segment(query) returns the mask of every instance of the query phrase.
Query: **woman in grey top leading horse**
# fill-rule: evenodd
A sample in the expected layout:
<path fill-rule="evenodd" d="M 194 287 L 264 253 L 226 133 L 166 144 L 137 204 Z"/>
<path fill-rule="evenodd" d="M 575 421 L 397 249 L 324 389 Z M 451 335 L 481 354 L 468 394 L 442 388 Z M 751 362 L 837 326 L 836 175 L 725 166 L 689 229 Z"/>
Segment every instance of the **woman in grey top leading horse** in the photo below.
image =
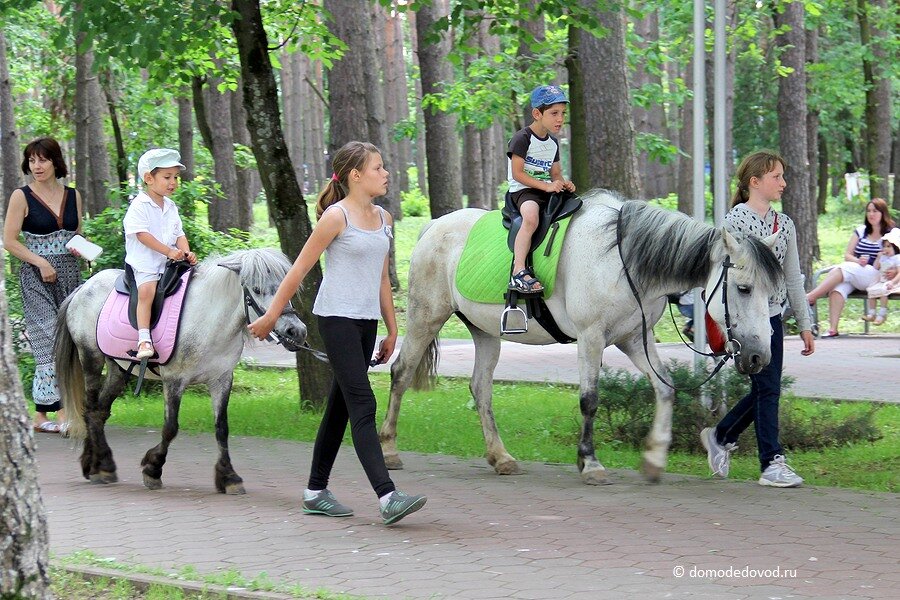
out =
<path fill-rule="evenodd" d="M 313 309 L 334 375 L 332 386 L 315 443 L 308 487 L 304 492 L 303 509 L 305 513 L 339 517 L 353 516 L 353 510 L 341 504 L 326 487 L 348 422 L 357 455 L 380 502 L 380 512 L 385 524 L 389 525 L 420 509 L 426 502 L 426 496 L 407 495 L 396 489 L 387 469 L 375 426 L 376 400 L 366 372 L 370 365 L 387 362 L 393 353 L 398 332 L 388 272 L 388 258 L 393 222 L 390 215 L 372 201 L 387 192 L 388 178 L 380 153 L 372 144 L 353 141 L 343 146 L 333 156 L 334 175 L 317 199 L 318 222 L 277 292 L 267 312 L 248 327 L 252 335 L 263 340 L 271 330 L 278 316 L 321 255 L 325 253 L 325 273 Z M 379 316 L 384 319 L 388 333 L 372 360 Z"/>

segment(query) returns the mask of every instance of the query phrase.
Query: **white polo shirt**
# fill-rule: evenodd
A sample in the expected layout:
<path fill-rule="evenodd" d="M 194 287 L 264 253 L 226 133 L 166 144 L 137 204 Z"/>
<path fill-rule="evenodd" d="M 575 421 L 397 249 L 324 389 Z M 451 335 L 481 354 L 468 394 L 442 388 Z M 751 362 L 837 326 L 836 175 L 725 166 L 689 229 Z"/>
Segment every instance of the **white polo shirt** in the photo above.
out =
<path fill-rule="evenodd" d="M 150 196 L 144 192 L 140 192 L 131 202 L 123 221 L 126 243 L 126 255 L 125 260 L 136 271 L 150 273 L 161 273 L 165 270 L 166 256 L 150 249 L 137 239 L 137 233 L 148 232 L 159 241 L 169 247 L 176 248 L 176 240 L 185 235 L 176 204 L 166 196 L 162 207 L 156 204 Z"/>

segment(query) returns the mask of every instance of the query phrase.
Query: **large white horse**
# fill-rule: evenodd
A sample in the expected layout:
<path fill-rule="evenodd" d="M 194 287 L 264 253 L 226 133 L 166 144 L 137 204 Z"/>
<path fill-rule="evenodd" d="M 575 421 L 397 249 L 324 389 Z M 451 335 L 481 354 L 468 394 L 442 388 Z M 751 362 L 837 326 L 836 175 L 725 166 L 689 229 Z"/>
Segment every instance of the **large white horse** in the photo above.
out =
<path fill-rule="evenodd" d="M 142 461 L 144 485 L 151 489 L 161 488 L 161 477 L 169 446 L 178 433 L 178 415 L 182 395 L 188 384 L 207 383 L 212 400 L 219 457 L 215 466 L 214 483 L 219 493 L 244 494 L 242 480 L 233 469 L 228 450 L 227 408 L 233 381 L 233 370 L 240 359 L 246 334 L 248 305 L 257 314 L 268 307 L 290 266 L 290 261 L 279 251 L 268 249 L 239 251 L 225 257 L 207 259 L 198 266 L 187 291 L 181 314 L 177 346 L 170 360 L 158 368 L 165 395 L 165 420 L 160 444 L 148 450 Z M 73 436 L 80 437 L 86 435 L 81 460 L 83 475 L 93 483 L 111 483 L 117 481 L 116 466 L 103 430 L 113 402 L 125 388 L 127 377 L 117 363 L 103 354 L 97 344 L 97 323 L 102 307 L 122 270 L 108 269 L 93 276 L 64 301 L 58 316 L 56 351 L 56 368 L 61 393 Z M 298 351 L 306 341 L 306 327 L 293 310 L 288 307 L 278 320 L 274 331 L 288 350 Z M 107 368 L 105 379 L 102 375 L 104 364 Z"/>
<path fill-rule="evenodd" d="M 756 373 L 769 363 L 771 330 L 767 301 L 784 275 L 770 247 L 774 239 L 737 238 L 726 231 L 693 220 L 682 214 L 657 208 L 641 201 L 625 201 L 600 189 L 584 196 L 584 207 L 573 216 L 562 248 L 555 287 L 546 303 L 561 331 L 577 341 L 580 381 L 580 403 L 583 419 L 577 460 L 583 481 L 590 484 L 608 483 L 607 472 L 596 457 L 593 439 L 594 419 L 598 403 L 597 386 L 604 348 L 615 344 L 649 378 L 656 394 L 656 412 L 644 455 L 644 475 L 656 482 L 666 466 L 671 436 L 673 390 L 652 373 L 653 369 L 668 380 L 668 373 L 658 356 L 650 329 L 663 314 L 666 294 L 704 286 L 712 318 L 725 329 L 726 310 L 731 324 L 730 339 L 741 350 L 735 357 L 736 368 L 743 373 Z M 507 452 L 498 432 L 491 404 L 493 373 L 500 355 L 499 323 L 503 306 L 470 302 L 456 290 L 457 267 L 470 230 L 485 211 L 467 208 L 436 219 L 425 229 L 412 254 L 410 264 L 407 332 L 393 369 L 390 402 L 380 436 L 388 468 L 403 468 L 396 448 L 397 422 L 403 392 L 412 384 L 419 388 L 433 377 L 437 359 L 436 333 L 453 313 L 461 314 L 471 333 L 475 346 L 475 364 L 470 386 L 482 424 L 488 462 L 501 475 L 521 472 L 516 460 Z M 501 336 L 510 341 L 539 345 L 556 342 L 534 319 L 525 334 Z M 623 258 L 646 312 L 649 343 L 645 349 L 641 312 L 624 274 Z M 727 307 L 722 302 L 722 290 L 726 287 Z"/>

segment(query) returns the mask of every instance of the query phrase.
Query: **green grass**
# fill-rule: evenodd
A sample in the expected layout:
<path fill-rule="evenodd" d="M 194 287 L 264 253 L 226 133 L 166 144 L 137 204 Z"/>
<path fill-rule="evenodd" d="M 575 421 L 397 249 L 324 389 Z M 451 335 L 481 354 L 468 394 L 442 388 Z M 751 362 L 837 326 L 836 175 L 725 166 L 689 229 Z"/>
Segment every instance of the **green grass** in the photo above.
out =
<path fill-rule="evenodd" d="M 496 383 L 494 390 L 494 412 L 507 449 L 520 460 L 574 464 L 580 420 L 577 389 L 569 385 Z M 484 456 L 484 445 L 477 413 L 469 407 L 468 379 L 441 378 L 435 390 L 406 393 L 399 422 L 399 450 L 446 454 L 467 458 Z M 313 442 L 321 416 L 318 412 L 300 411 L 295 371 L 238 367 L 229 410 L 231 434 Z M 875 442 L 808 452 L 790 452 L 790 462 L 811 484 L 880 491 L 899 491 L 900 406 L 884 405 L 874 417 L 883 438 Z M 155 389 L 139 400 L 117 401 L 109 424 L 124 426 L 159 427 L 163 420 L 162 396 Z M 214 432 L 210 404 L 204 388 L 189 388 L 182 403 L 180 419 L 182 432 Z M 640 451 L 612 440 L 601 419 L 597 419 L 596 439 L 598 458 L 609 468 L 637 468 L 641 461 Z M 672 452 L 668 471 L 703 476 L 708 474 L 704 455 Z M 759 476 L 755 450 L 747 448 L 734 456 L 732 478 L 754 480 Z M 865 403 L 822 403 L 789 397 L 785 401 L 813 409 L 818 405 L 834 406 L 835 416 L 869 408 Z M 388 402 L 389 375 L 373 373 L 372 380 L 382 420 Z M 279 414 L 276 421 L 260 421 L 258 414 Z M 344 443 L 351 443 L 348 433 Z"/>

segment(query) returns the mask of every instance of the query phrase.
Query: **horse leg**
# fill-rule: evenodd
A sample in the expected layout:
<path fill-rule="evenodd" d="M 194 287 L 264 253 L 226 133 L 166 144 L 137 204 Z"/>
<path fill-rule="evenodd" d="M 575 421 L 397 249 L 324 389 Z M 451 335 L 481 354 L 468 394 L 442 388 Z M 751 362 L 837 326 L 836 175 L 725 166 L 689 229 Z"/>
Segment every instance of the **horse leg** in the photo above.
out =
<path fill-rule="evenodd" d="M 480 417 L 486 446 L 486 459 L 499 475 L 515 475 L 523 473 L 515 458 L 507 452 L 498 431 L 492 408 L 492 393 L 493 373 L 498 362 L 501 348 L 500 338 L 492 336 L 470 325 L 469 329 L 473 339 L 475 348 L 475 364 L 470 384 L 470 390 Z"/>
<path fill-rule="evenodd" d="M 161 475 L 166 460 L 169 444 L 178 434 L 178 417 L 182 395 L 187 384 L 181 380 L 164 381 L 165 417 L 162 433 L 161 442 L 147 451 L 141 462 L 144 486 L 153 490 L 162 488 Z"/>
<path fill-rule="evenodd" d="M 595 447 L 593 439 L 594 421 L 598 405 L 598 384 L 599 372 L 602 361 L 602 353 L 606 345 L 605 340 L 602 336 L 592 335 L 588 332 L 582 332 L 577 342 L 578 352 L 580 387 L 580 407 L 583 419 L 581 434 L 578 449 L 577 465 L 584 483 L 590 485 L 605 485 L 611 483 L 608 477 L 608 472 L 595 456 Z"/>
<path fill-rule="evenodd" d="M 617 344 L 617 347 L 625 353 L 640 371 L 646 375 L 654 389 L 656 401 L 656 407 L 653 423 L 647 438 L 642 465 L 642 472 L 647 480 L 654 483 L 658 482 L 667 464 L 668 450 L 672 440 L 672 414 L 675 395 L 673 390 L 662 382 L 652 370 L 669 380 L 668 372 L 659 357 L 654 343 L 649 343 L 645 357 L 643 342 L 639 332 L 626 342 Z M 650 362 L 646 359 L 649 355 Z"/>
<path fill-rule="evenodd" d="M 208 385 L 213 405 L 215 424 L 215 434 L 219 451 L 219 458 L 215 466 L 214 482 L 217 491 L 221 493 L 237 495 L 245 493 L 242 479 L 233 468 L 228 449 L 228 439 L 229 431 L 227 415 L 228 404 L 233 383 L 233 371 L 229 371 L 222 376 Z"/>
<path fill-rule="evenodd" d="M 102 377 L 103 358 L 82 356 L 85 376 L 85 400 L 84 417 L 87 434 L 81 459 L 82 471 L 85 477 L 93 484 L 106 484 L 118 481 L 114 459 L 105 435 L 105 424 L 111 414 L 111 405 L 124 390 L 126 383 L 124 373 L 111 360 L 107 367 L 107 375 L 104 381 Z"/>
<path fill-rule="evenodd" d="M 437 333 L 453 312 L 449 305 L 440 315 L 431 314 L 425 323 L 418 315 L 424 312 L 421 308 L 408 313 L 407 331 L 397 359 L 391 367 L 391 384 L 389 405 L 379 433 L 379 437 L 386 466 L 391 470 L 398 470 L 404 467 L 398 453 L 396 443 L 398 417 L 403 394 L 413 383 L 430 374 L 419 371 L 435 368 L 434 361 L 430 361 L 426 353 L 437 353 Z M 413 308 L 420 304 L 410 301 L 409 306 Z M 432 308 L 431 313 L 437 312 Z"/>

